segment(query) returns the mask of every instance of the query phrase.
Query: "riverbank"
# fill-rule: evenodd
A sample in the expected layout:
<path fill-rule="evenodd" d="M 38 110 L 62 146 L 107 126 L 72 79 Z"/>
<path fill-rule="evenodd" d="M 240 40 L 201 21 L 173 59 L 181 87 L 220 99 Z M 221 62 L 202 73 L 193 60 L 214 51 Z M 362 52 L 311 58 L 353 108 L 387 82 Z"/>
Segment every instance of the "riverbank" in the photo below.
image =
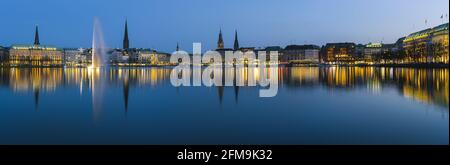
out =
<path fill-rule="evenodd" d="M 413 68 L 449 68 L 449 64 L 438 63 L 435 63 L 431 64 L 284 64 L 279 66 L 296 67 L 394 67 Z"/>
<path fill-rule="evenodd" d="M 438 63 L 434 63 L 432 64 L 279 64 L 279 66 L 290 67 L 393 67 L 414 68 L 449 68 L 449 64 Z M 20 66 L 0 65 L 0 68 L 87 68 L 87 66 L 64 66 L 60 65 L 50 66 L 30 66 L 24 65 Z M 108 67 L 123 68 L 142 68 L 149 67 L 147 68 L 156 67 L 173 67 L 177 65 L 111 65 Z"/>

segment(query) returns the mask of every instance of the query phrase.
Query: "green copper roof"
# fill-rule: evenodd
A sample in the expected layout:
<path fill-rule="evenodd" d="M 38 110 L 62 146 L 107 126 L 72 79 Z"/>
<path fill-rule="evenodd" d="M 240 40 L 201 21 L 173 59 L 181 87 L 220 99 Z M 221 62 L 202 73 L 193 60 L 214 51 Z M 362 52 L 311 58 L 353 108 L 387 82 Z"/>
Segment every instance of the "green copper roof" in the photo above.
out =
<path fill-rule="evenodd" d="M 405 38 L 404 42 L 410 41 L 416 39 L 424 38 L 436 33 L 440 32 L 447 31 L 448 34 L 449 26 L 449 25 L 450 24 L 446 23 L 432 28 L 430 28 L 413 33 L 409 35 Z"/>
<path fill-rule="evenodd" d="M 15 44 L 11 46 L 11 49 L 38 49 L 53 50 L 57 50 L 57 48 L 53 46 L 43 45 L 31 45 L 19 44 Z"/>

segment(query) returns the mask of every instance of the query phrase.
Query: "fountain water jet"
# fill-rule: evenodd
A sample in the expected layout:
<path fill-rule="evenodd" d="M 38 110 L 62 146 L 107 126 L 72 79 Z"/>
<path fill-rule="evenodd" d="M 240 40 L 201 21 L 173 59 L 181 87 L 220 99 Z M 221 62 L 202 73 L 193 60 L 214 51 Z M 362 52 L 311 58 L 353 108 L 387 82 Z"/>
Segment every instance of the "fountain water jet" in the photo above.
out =
<path fill-rule="evenodd" d="M 107 65 L 107 50 L 105 42 L 104 43 L 103 33 L 102 29 L 101 24 L 98 18 L 94 18 L 93 34 L 92 45 L 92 63 L 91 67 L 93 68 L 97 68 L 102 67 Z"/>
<path fill-rule="evenodd" d="M 93 108 L 94 118 L 98 118 L 103 108 L 104 100 L 104 91 L 106 84 L 107 79 L 106 75 L 108 75 L 108 69 L 106 68 L 108 65 L 107 60 L 108 62 L 108 55 L 106 45 L 104 41 L 102 28 L 100 22 L 98 18 L 94 18 L 93 30 L 92 49 L 92 63 L 88 70 L 89 75 L 90 73 L 91 83 L 92 100 Z"/>

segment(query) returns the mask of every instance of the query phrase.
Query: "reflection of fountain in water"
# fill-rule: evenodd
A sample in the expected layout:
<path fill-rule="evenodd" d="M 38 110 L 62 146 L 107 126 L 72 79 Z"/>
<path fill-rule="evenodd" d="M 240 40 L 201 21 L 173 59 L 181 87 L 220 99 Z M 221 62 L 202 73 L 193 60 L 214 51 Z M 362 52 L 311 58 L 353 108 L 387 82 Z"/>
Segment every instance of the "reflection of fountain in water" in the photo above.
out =
<path fill-rule="evenodd" d="M 92 69 L 92 68 L 88 70 L 89 76 L 91 82 L 92 102 L 94 117 L 95 118 L 99 117 L 100 114 L 103 108 L 103 104 L 106 81 L 106 75 L 103 70 L 96 68 L 98 69 Z"/>
<path fill-rule="evenodd" d="M 92 100 L 94 116 L 96 118 L 99 116 L 101 111 L 104 97 L 103 96 L 106 83 L 106 77 L 108 69 L 107 68 L 107 50 L 106 45 L 104 41 L 102 29 L 100 22 L 98 18 L 94 18 L 93 32 L 92 47 L 92 65 L 88 68 L 90 73 L 92 92 Z"/>

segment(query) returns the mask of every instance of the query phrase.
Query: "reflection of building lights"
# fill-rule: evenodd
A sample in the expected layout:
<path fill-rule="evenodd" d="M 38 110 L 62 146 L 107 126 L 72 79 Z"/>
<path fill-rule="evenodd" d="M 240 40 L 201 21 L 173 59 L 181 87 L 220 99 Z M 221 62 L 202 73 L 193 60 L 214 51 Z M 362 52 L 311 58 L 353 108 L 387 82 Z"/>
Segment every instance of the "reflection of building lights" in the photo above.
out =
<path fill-rule="evenodd" d="M 322 85 L 331 88 L 343 88 L 350 89 L 358 87 L 366 88 L 370 92 L 379 93 L 385 85 L 396 85 L 403 96 L 422 102 L 433 104 L 448 105 L 449 101 L 448 69 L 431 69 L 393 68 L 359 67 L 291 67 L 287 68 L 281 67 L 278 69 L 280 82 L 286 85 L 295 85 L 302 88 L 306 85 Z M 111 83 L 122 82 L 126 78 L 130 86 L 147 86 L 156 87 L 168 81 L 171 69 L 163 68 L 132 68 L 122 69 L 112 68 L 108 69 L 92 68 L 23 68 L 19 69 L 15 68 L 1 69 L 8 74 L 9 87 L 16 92 L 28 92 L 31 90 L 37 90 L 49 92 L 55 91 L 59 88 L 65 86 L 78 86 L 81 94 L 84 86 L 88 86 L 91 90 L 98 86 L 93 86 L 101 80 L 100 74 L 106 74 L 103 77 L 106 84 Z M 249 77 L 259 81 L 260 75 L 270 75 L 268 70 L 261 70 L 258 68 L 242 68 L 240 69 L 224 70 L 225 77 L 233 77 L 236 71 L 241 73 L 238 79 L 248 85 Z"/>

